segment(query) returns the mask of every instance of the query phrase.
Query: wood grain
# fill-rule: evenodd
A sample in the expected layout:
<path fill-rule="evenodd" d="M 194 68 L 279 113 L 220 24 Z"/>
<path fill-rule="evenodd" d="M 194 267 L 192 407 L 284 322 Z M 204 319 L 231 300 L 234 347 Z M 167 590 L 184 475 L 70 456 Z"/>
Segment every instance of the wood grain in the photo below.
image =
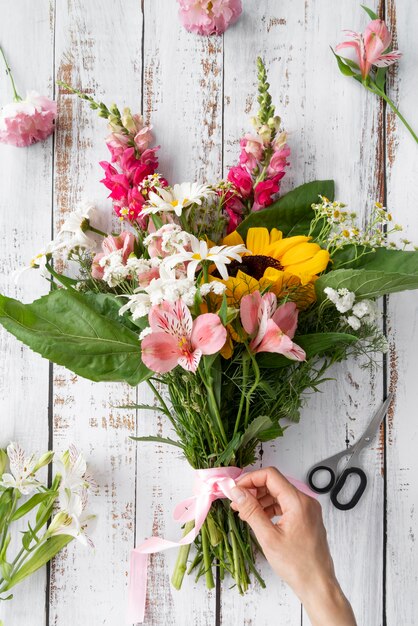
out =
<path fill-rule="evenodd" d="M 418 300 L 417 291 L 390 296 L 388 305 L 389 371 L 388 387 L 395 392 L 395 404 L 388 416 L 386 432 L 387 488 L 386 533 L 386 614 L 387 624 L 403 624 L 411 626 L 418 622 L 418 600 L 416 592 L 418 580 L 418 461 L 416 450 L 418 439 L 418 425 L 416 417 L 418 398 L 416 375 L 418 368 L 417 346 L 418 342 Z M 394 219 L 405 227 L 402 236 L 417 244 L 418 224 L 416 201 L 418 162 L 418 147 L 405 128 L 390 110 L 386 113 L 387 147 L 386 159 L 387 171 L 387 202 L 389 210 L 394 213 Z M 416 78 L 416 64 L 418 60 L 418 52 L 411 27 L 418 20 L 418 8 L 415 2 L 410 6 L 402 2 L 389 0 L 387 4 L 387 17 L 395 36 L 394 46 L 405 52 L 402 61 L 390 72 L 389 94 L 416 132 L 418 121 L 415 103 L 418 96 L 418 84 Z"/>
<path fill-rule="evenodd" d="M 12 275 L 16 268 L 28 265 L 30 260 L 50 238 L 53 139 L 24 149 L 0 144 L 0 161 L 1 165 L 0 192 L 0 292 L 29 302 L 49 289 L 47 283 L 34 271 L 23 274 L 17 286 Z M 43 452 L 48 449 L 48 364 L 2 329 L 0 333 L 0 447 L 6 446 L 10 441 L 19 441 L 27 452 Z M 10 1 L 0 0 L 1 23 L 0 40 L 12 68 L 17 88 L 23 98 L 27 90 L 35 89 L 49 97 L 53 96 L 53 23 L 50 19 L 50 0 L 40 0 L 37 4 L 37 20 L 33 22 L 26 19 L 33 6 L 30 0 L 21 1 L 17 10 L 12 13 Z M 28 624 L 28 605 L 34 624 L 45 624 L 45 602 L 46 568 L 16 588 L 14 601 L 0 603 L 0 619 L 6 624 Z M 13 97 L 8 78 L 1 66 L 1 105 L 11 101 Z M 10 556 L 15 553 L 13 544 L 9 549 Z"/>

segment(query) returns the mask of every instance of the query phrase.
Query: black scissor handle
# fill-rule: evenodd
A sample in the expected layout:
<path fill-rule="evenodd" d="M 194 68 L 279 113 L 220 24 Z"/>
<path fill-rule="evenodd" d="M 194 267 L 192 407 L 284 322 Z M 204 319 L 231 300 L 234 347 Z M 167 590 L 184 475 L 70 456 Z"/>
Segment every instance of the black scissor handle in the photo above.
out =
<path fill-rule="evenodd" d="M 326 493 L 330 491 L 334 485 L 336 479 L 334 470 L 329 467 L 324 465 L 318 465 L 312 468 L 307 477 L 308 483 L 311 489 L 317 493 Z M 329 482 L 323 487 L 319 487 L 315 484 L 313 480 L 314 476 L 317 472 L 324 470 L 328 472 L 330 476 Z"/>
<path fill-rule="evenodd" d="M 361 468 L 355 467 L 351 467 L 344 470 L 338 480 L 335 486 L 331 491 L 330 498 L 334 506 L 340 510 L 351 510 L 358 502 L 365 490 L 367 485 L 367 478 L 365 473 Z M 337 497 L 344 486 L 348 478 L 352 474 L 360 476 L 360 483 L 351 500 L 347 503 L 340 503 L 337 498 Z"/>

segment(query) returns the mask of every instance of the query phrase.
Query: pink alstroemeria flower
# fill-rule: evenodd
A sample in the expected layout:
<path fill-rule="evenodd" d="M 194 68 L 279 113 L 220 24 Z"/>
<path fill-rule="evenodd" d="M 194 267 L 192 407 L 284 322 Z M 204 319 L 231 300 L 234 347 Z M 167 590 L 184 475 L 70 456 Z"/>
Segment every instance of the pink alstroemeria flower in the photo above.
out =
<path fill-rule="evenodd" d="M 292 360 L 303 361 L 307 358 L 303 349 L 292 341 L 297 327 L 298 311 L 295 302 L 288 302 L 278 307 L 275 293 L 268 292 L 262 296 L 258 290 L 241 298 L 240 309 L 241 322 L 245 331 L 252 337 L 249 347 L 254 353 L 263 352 L 272 352 L 281 354 Z"/>
<path fill-rule="evenodd" d="M 383 20 L 376 19 L 370 22 L 366 28 L 364 33 L 359 33 L 349 30 L 345 31 L 350 40 L 341 43 L 336 46 L 336 51 L 349 47 L 353 48 L 356 54 L 362 78 L 366 80 L 372 66 L 381 67 L 385 67 L 394 63 L 400 59 L 402 55 L 401 51 L 395 50 L 385 53 L 392 41 L 392 36 Z"/>
<path fill-rule="evenodd" d="M 152 332 L 142 340 L 142 360 L 147 367 L 158 373 L 165 373 L 170 371 L 178 365 L 191 372 L 196 372 L 202 355 L 210 355 L 219 351 L 225 343 L 227 336 L 227 332 L 218 315 L 211 313 L 202 314 L 193 320 L 190 311 L 185 303 L 180 299 L 173 303 L 166 301 L 159 305 L 152 307 L 149 313 L 149 323 Z"/>

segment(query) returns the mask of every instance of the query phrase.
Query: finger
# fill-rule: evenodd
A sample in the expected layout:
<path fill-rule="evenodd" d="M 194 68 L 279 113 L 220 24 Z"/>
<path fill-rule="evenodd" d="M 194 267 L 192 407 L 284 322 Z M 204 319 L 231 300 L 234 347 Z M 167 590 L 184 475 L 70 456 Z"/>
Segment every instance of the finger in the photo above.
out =
<path fill-rule="evenodd" d="M 247 488 L 245 489 L 266 487 L 271 495 L 275 497 L 279 503 L 283 511 L 289 510 L 298 500 L 298 491 L 275 467 L 268 467 L 243 474 L 237 481 L 237 486 Z"/>
<path fill-rule="evenodd" d="M 277 505 L 272 505 L 264 509 L 265 514 L 271 519 L 274 517 L 283 515 L 280 506 L 276 504 Z"/>
<path fill-rule="evenodd" d="M 276 514 L 282 515 L 281 507 L 280 506 L 277 502 L 276 498 L 272 498 L 274 497 L 270 495 L 267 495 L 260 499 L 259 500 L 260 503 L 262 507 L 266 510 L 268 507 L 273 506 L 280 512 Z"/>
<path fill-rule="evenodd" d="M 236 486 L 232 491 L 233 504 L 231 505 L 233 509 L 238 511 L 240 518 L 248 523 L 261 543 L 266 540 L 274 528 L 269 518 L 265 513 L 264 510 L 257 499 L 247 490 Z"/>

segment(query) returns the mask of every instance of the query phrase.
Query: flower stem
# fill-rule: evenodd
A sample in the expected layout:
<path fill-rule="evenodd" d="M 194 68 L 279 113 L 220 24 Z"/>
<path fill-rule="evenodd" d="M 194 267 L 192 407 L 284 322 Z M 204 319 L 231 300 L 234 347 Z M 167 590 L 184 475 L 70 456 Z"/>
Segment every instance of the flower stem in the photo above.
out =
<path fill-rule="evenodd" d="M 402 122 L 410 133 L 416 142 L 418 143 L 418 137 L 404 117 L 397 108 L 393 102 L 386 93 L 375 85 L 374 84 L 372 88 L 366 87 L 369 90 L 383 98 L 384 100 L 390 107 Z"/>
<path fill-rule="evenodd" d="M 10 79 L 14 95 L 14 101 L 17 102 L 22 101 L 22 99 L 17 92 L 13 76 L 9 65 L 2 47 L 0 45 L 0 52 L 3 58 L 6 68 L 6 72 L 8 75 Z"/>
<path fill-rule="evenodd" d="M 205 572 L 206 584 L 208 589 L 212 589 L 215 587 L 212 570 L 212 564 L 211 560 L 210 551 L 209 539 L 205 523 L 201 529 L 202 546 Z"/>
<path fill-rule="evenodd" d="M 183 580 L 185 574 L 187 569 L 187 562 L 190 550 L 191 544 L 189 544 L 180 547 L 177 558 L 171 581 L 172 584 L 175 589 L 180 590 Z M 185 524 L 184 532 L 183 537 L 189 533 L 194 526 L 194 521 L 190 521 Z"/>

